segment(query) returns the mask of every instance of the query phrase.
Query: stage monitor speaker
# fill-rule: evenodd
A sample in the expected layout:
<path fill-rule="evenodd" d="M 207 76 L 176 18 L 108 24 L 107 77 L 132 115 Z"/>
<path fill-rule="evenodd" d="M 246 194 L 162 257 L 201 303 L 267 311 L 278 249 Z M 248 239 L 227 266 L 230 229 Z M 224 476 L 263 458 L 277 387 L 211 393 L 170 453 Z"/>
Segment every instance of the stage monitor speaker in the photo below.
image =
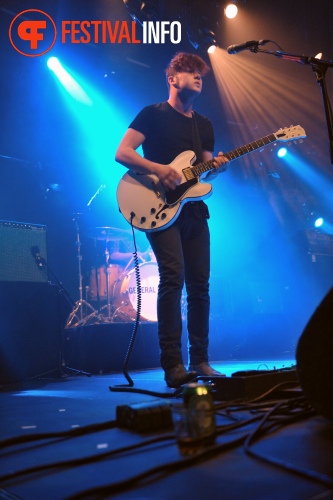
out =
<path fill-rule="evenodd" d="M 37 254 L 46 261 L 47 259 L 47 236 L 46 226 L 29 223 L 6 221 L 0 221 L 0 257 L 1 261 L 0 272 L 0 281 L 11 282 L 9 281 L 20 282 L 48 282 L 47 270 L 45 266 L 40 266 L 35 256 Z"/>
<path fill-rule="evenodd" d="M 296 356 L 298 377 L 306 398 L 320 414 L 330 419 L 333 419 L 333 400 L 332 396 L 333 378 L 333 369 L 332 365 L 333 353 L 333 287 L 324 298 L 317 308 L 307 324 L 298 342 Z"/>
<path fill-rule="evenodd" d="M 61 363 L 61 349 L 62 331 L 66 316 L 69 311 L 69 306 L 60 292 L 58 286 L 47 283 L 34 283 L 0 282 L 0 384 L 7 384 L 23 381 L 53 372 L 55 377 Z"/>

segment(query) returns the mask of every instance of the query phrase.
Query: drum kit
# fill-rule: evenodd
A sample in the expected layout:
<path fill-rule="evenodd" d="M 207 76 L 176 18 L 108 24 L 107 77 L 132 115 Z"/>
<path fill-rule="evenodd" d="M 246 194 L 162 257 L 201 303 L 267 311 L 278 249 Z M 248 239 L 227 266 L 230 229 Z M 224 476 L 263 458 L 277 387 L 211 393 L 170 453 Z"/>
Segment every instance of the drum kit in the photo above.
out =
<path fill-rule="evenodd" d="M 96 241 L 102 241 L 105 248 L 104 264 L 92 267 L 90 271 L 89 285 L 85 286 L 85 300 L 83 296 L 82 261 L 79 222 L 78 217 L 75 221 L 76 225 L 76 240 L 79 271 L 79 298 L 68 318 L 65 328 L 96 324 L 118 322 L 132 322 L 136 319 L 138 307 L 137 305 L 138 287 L 134 263 L 136 259 L 134 254 L 124 266 L 112 262 L 109 250 L 109 243 L 129 240 L 131 236 L 130 231 L 108 226 L 94 228 L 88 234 L 88 238 L 92 238 Z M 141 305 L 141 320 L 151 322 L 157 322 L 157 296 L 159 281 L 158 269 L 155 257 L 151 250 L 139 255 L 141 261 L 139 265 Z M 149 255 L 149 261 L 145 260 L 142 255 Z"/>

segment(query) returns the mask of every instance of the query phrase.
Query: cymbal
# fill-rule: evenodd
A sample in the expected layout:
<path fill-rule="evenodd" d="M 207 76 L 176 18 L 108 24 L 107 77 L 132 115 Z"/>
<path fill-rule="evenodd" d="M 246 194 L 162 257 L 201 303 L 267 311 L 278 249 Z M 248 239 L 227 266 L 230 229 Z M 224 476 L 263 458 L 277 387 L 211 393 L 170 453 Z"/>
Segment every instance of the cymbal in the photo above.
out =
<path fill-rule="evenodd" d="M 91 228 L 88 233 L 88 237 L 93 238 L 98 240 L 117 241 L 125 238 L 129 238 L 131 235 L 131 231 L 113 227 L 106 226 Z"/>

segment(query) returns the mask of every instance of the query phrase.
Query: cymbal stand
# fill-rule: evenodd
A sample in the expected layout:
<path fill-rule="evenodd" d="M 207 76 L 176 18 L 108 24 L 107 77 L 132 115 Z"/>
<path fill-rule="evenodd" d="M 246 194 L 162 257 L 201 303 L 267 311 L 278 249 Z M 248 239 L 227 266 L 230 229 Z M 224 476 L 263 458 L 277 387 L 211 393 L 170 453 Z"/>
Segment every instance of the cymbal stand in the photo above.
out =
<path fill-rule="evenodd" d="M 124 269 L 124 272 L 127 271 L 127 270 L 132 263 L 134 259 L 134 257 L 131 257 L 131 258 Z"/>
<path fill-rule="evenodd" d="M 87 301 L 83 299 L 82 280 L 82 272 L 81 263 L 82 259 L 81 250 L 81 245 L 79 223 L 79 213 L 77 216 L 74 220 L 75 220 L 76 230 L 76 236 L 77 256 L 78 260 L 79 282 L 79 300 L 75 304 L 73 309 L 68 318 L 65 328 L 81 326 L 88 323 L 92 317 L 98 317 L 98 312 Z M 85 315 L 84 317 L 83 310 L 83 306 L 85 306 Z M 92 312 L 87 315 L 88 310 Z"/>

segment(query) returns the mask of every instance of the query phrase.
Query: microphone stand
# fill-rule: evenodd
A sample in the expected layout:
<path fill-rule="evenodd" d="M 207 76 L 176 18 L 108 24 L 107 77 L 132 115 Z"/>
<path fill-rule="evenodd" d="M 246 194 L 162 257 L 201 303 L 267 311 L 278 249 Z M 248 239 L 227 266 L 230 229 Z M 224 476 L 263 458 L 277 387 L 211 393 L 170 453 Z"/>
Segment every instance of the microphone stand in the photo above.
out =
<path fill-rule="evenodd" d="M 64 332 L 63 313 L 60 299 L 60 309 L 59 313 L 60 319 L 60 365 L 59 370 L 62 377 L 66 377 L 69 373 L 71 374 L 91 376 L 90 373 L 79 370 L 66 366 L 64 351 Z M 38 258 L 35 254 L 36 261 L 40 269 L 45 271 L 48 278 L 52 278 L 57 286 L 58 290 L 59 296 L 64 296 L 69 304 L 75 307 L 75 303 L 69 293 L 64 287 L 50 267 L 46 260 L 39 256 Z"/>
<path fill-rule="evenodd" d="M 328 68 L 333 68 L 333 61 L 322 60 L 312 57 L 302 55 L 292 54 L 281 51 L 270 51 L 262 50 L 257 47 L 251 52 L 260 52 L 275 56 L 279 58 L 305 65 L 309 65 L 315 73 L 317 82 L 321 89 L 322 96 L 325 112 L 328 134 L 331 165 L 333 165 L 333 123 L 332 110 L 328 94 L 325 76 Z"/>
<path fill-rule="evenodd" d="M 102 184 L 94 194 L 91 198 L 87 204 L 88 209 L 89 208 L 91 204 L 94 200 L 98 194 L 100 194 L 101 191 L 106 188 L 106 185 L 104 184 Z"/>

